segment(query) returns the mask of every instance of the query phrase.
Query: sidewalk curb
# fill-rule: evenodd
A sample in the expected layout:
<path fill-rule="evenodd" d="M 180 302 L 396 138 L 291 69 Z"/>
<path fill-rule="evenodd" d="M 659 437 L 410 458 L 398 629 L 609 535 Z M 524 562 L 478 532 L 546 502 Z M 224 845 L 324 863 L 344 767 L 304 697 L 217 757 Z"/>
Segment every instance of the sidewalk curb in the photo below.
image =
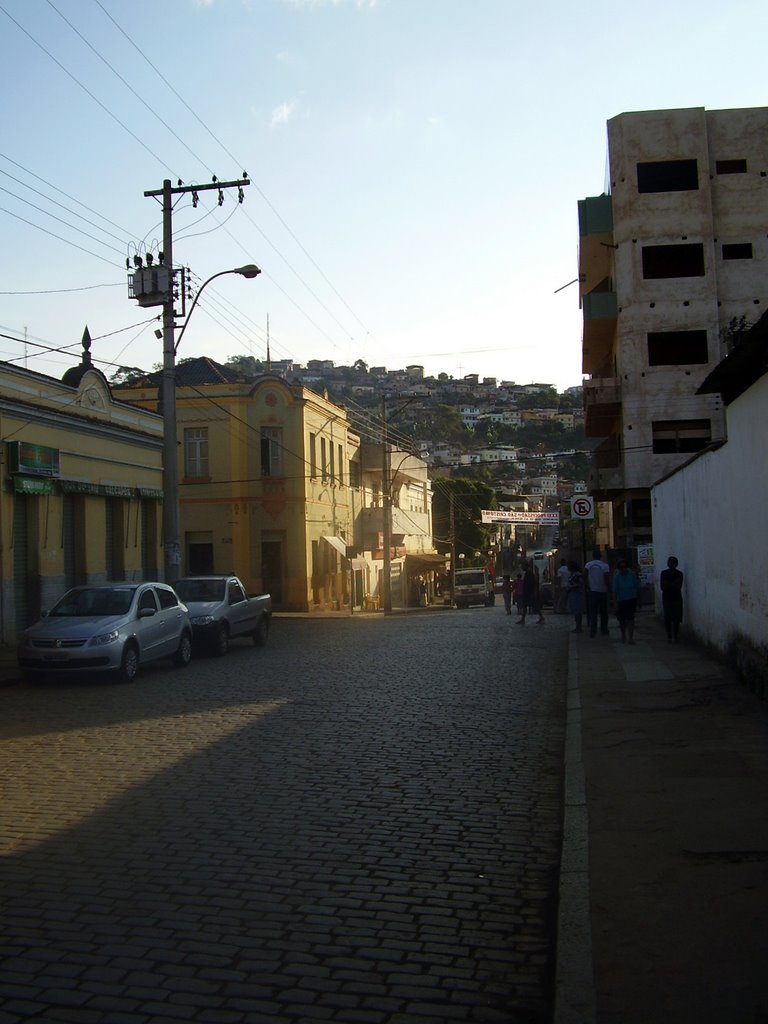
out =
<path fill-rule="evenodd" d="M 574 637 L 569 637 L 567 687 L 566 733 L 564 759 L 563 837 L 561 855 L 557 937 L 555 997 L 553 1024 L 594 1024 L 596 1012 L 592 948 L 589 873 L 589 829 L 582 750 L 582 712 L 579 676 L 578 648 Z"/>

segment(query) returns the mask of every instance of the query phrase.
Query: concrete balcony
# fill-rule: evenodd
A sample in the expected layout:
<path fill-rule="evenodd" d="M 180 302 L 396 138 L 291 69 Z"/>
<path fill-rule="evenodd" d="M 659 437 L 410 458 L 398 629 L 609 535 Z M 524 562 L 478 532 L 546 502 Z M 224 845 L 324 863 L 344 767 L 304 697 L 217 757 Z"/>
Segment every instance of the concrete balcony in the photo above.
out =
<path fill-rule="evenodd" d="M 621 384 L 619 379 L 599 377 L 583 382 L 583 388 L 585 415 L 585 432 L 587 437 L 607 437 L 616 432 L 622 409 Z"/>

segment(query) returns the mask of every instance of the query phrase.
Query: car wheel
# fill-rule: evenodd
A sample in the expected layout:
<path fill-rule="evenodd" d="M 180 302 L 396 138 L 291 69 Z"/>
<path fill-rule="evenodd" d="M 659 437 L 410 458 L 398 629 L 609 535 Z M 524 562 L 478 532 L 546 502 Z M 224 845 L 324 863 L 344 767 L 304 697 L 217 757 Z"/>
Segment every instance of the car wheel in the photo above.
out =
<path fill-rule="evenodd" d="M 192 656 L 192 644 L 190 634 L 185 631 L 180 638 L 179 646 L 176 652 L 173 656 L 173 664 L 178 667 L 185 667 L 190 663 Z"/>
<path fill-rule="evenodd" d="M 216 656 L 221 656 L 225 655 L 228 649 L 229 641 L 229 635 L 227 625 L 223 622 L 217 628 L 213 643 L 213 651 Z"/>
<path fill-rule="evenodd" d="M 266 645 L 269 631 L 269 621 L 263 616 L 254 632 L 253 636 L 254 644 L 262 647 Z"/>
<path fill-rule="evenodd" d="M 136 677 L 139 666 L 139 651 L 135 644 L 129 642 L 124 648 L 118 673 L 120 680 L 124 682 L 132 682 Z"/>

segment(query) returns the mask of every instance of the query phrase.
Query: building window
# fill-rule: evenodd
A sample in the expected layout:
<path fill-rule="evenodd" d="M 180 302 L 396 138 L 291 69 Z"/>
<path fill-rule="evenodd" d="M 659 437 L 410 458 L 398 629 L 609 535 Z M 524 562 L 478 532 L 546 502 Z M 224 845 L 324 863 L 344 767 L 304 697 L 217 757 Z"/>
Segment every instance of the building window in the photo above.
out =
<path fill-rule="evenodd" d="M 261 468 L 262 476 L 281 476 L 283 472 L 282 467 L 282 429 L 262 427 L 260 432 L 261 438 Z"/>
<path fill-rule="evenodd" d="M 327 481 L 328 475 L 327 446 L 327 442 L 325 438 L 321 438 L 321 473 L 323 482 Z"/>
<path fill-rule="evenodd" d="M 653 444 L 653 454 L 666 454 L 670 453 L 681 454 L 692 453 L 702 450 L 711 442 L 711 422 L 707 419 L 699 420 L 659 421 L 652 422 Z"/>
<path fill-rule="evenodd" d="M 734 174 L 747 172 L 747 163 L 746 159 L 731 159 L 727 160 L 716 160 L 716 174 Z"/>
<path fill-rule="evenodd" d="M 344 483 L 343 454 L 343 449 L 341 444 L 337 445 L 338 461 L 338 482 L 341 487 Z"/>
<path fill-rule="evenodd" d="M 310 433 L 309 438 L 310 460 L 310 479 L 317 479 L 317 439 L 315 433 Z"/>
<path fill-rule="evenodd" d="M 330 479 L 332 483 L 335 481 L 335 452 L 333 442 L 329 442 L 330 466 Z"/>
<path fill-rule="evenodd" d="M 751 260 L 753 257 L 753 250 L 752 243 L 732 243 L 732 244 L 722 244 L 722 256 L 723 260 Z"/>
<path fill-rule="evenodd" d="M 696 159 L 661 161 L 638 163 L 637 170 L 638 192 L 643 193 L 654 193 L 697 190 L 699 188 L 697 163 Z"/>
<path fill-rule="evenodd" d="M 648 279 L 657 279 L 705 276 L 703 243 L 685 243 L 681 244 L 644 246 L 642 250 L 642 258 L 643 278 Z"/>
<path fill-rule="evenodd" d="M 186 478 L 205 478 L 209 476 L 208 461 L 208 428 L 184 428 L 184 470 Z"/>
<path fill-rule="evenodd" d="M 689 330 L 680 331 L 649 332 L 647 336 L 648 357 L 649 365 L 654 366 L 708 363 L 707 330 Z"/>

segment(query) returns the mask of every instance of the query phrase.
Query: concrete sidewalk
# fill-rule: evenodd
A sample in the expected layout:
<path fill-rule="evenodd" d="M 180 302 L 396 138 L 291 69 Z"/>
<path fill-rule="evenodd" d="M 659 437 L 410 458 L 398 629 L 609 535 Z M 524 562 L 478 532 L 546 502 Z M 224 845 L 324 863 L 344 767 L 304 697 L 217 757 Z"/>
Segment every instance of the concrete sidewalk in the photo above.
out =
<path fill-rule="evenodd" d="M 751 693 L 726 667 L 687 643 L 671 644 L 651 610 L 638 612 L 635 645 L 621 644 L 615 620 L 609 636 L 571 635 L 570 654 L 565 833 L 561 889 L 556 1024 L 666 1024 L 766 1024 L 768 1020 L 768 706 Z"/>

